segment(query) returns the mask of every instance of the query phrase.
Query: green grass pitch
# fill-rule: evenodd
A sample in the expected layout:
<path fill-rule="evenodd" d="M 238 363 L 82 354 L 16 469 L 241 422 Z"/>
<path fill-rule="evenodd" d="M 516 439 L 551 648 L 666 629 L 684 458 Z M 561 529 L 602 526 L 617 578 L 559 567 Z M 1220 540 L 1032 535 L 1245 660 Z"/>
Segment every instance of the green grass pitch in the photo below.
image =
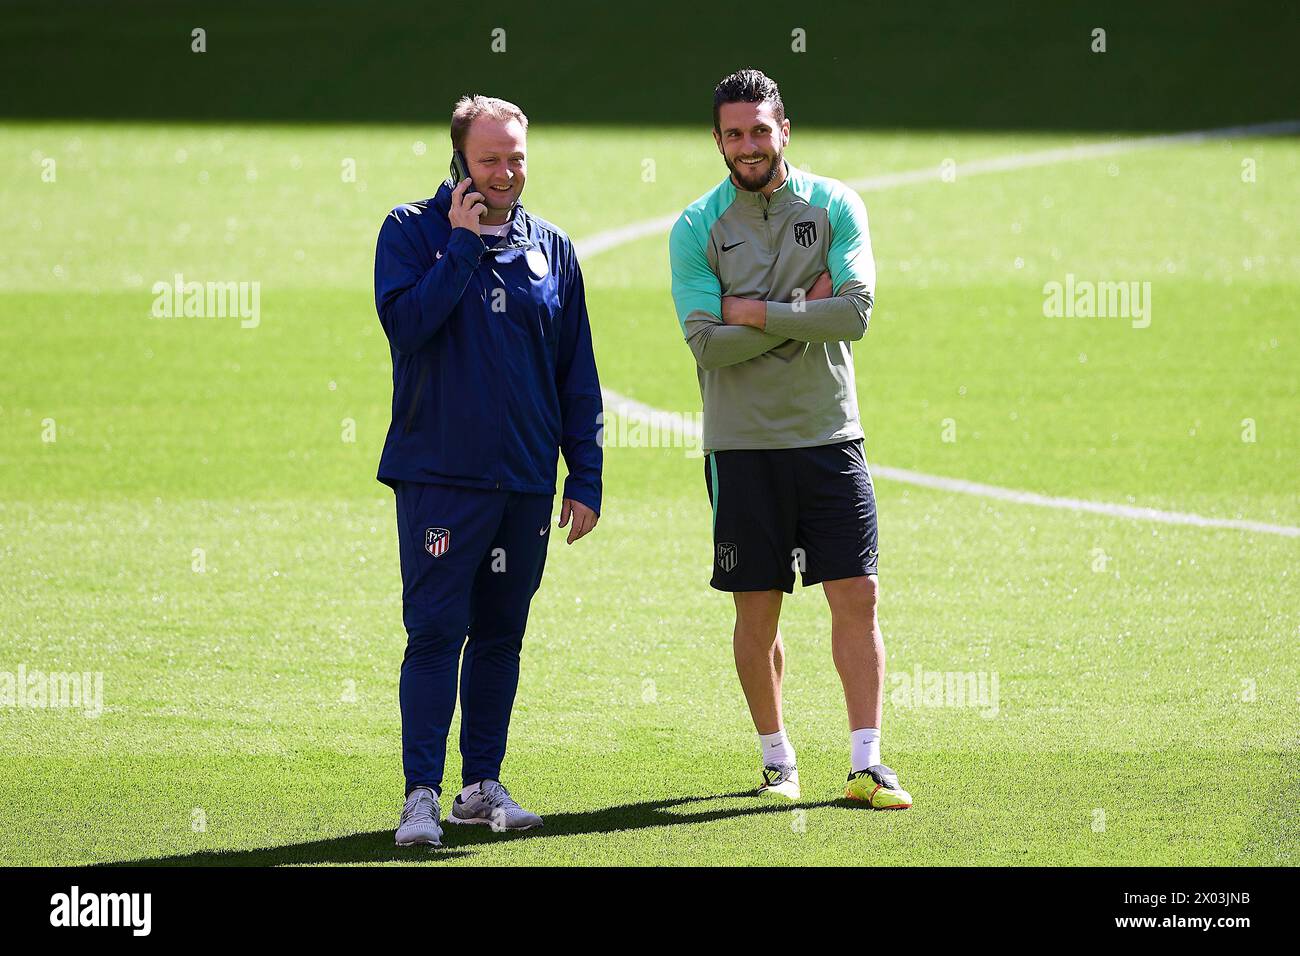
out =
<path fill-rule="evenodd" d="M 679 448 L 607 448 L 605 511 L 596 533 L 571 549 L 555 539 L 533 611 L 504 777 L 520 800 L 548 817 L 545 830 L 516 836 L 451 831 L 445 851 L 394 849 L 390 835 L 402 802 L 396 681 L 403 644 L 392 494 L 372 477 L 388 420 L 389 358 L 370 294 L 375 232 L 391 206 L 432 194 L 444 169 L 444 133 L 426 128 L 12 123 L 0 131 L 0 356 L 0 671 L 103 672 L 103 714 L 60 708 L 0 707 L 0 864 L 123 862 L 525 864 L 1297 864 L 1300 599 L 1297 538 L 1046 509 L 879 480 L 883 622 L 891 671 L 997 674 L 997 711 L 886 699 L 885 754 L 917 801 L 909 813 L 871 814 L 837 800 L 848 766 L 845 718 L 819 589 L 786 600 L 787 724 L 799 752 L 805 799 L 798 809 L 754 802 L 757 748 L 730 658 L 730 599 L 707 588 L 709 512 L 700 459 Z M 1216 141 L 867 192 L 880 285 L 872 329 L 854 351 L 869 462 L 1052 495 L 1300 526 L 1296 313 L 1300 292 L 1300 143 L 1281 138 Z M 525 204 L 577 237 L 679 210 L 724 174 L 707 129 L 537 128 Z M 666 237 L 657 234 L 586 259 L 584 268 L 603 384 L 659 409 L 696 412 L 699 389 L 667 295 Z M 826 133 L 795 128 L 790 160 L 845 180 L 1061 146 L 1100 136 Z M 179 273 L 191 280 L 260 282 L 260 321 L 152 317 L 152 285 Z M 1044 283 L 1078 280 L 1151 282 L 1151 323 L 1043 316 Z"/>

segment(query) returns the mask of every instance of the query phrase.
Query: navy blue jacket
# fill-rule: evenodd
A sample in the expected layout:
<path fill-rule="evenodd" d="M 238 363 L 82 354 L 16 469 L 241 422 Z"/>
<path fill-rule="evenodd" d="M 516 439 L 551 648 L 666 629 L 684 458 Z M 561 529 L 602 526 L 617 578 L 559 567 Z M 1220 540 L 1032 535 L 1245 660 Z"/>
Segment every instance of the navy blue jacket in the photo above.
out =
<path fill-rule="evenodd" d="M 561 230 L 517 206 L 507 234 L 491 247 L 469 230 L 449 225 L 450 186 L 445 182 L 432 199 L 398 206 L 387 216 L 379 232 L 374 272 L 377 313 L 389 341 L 393 368 L 392 418 L 377 476 L 384 484 L 411 481 L 554 495 L 558 450 L 562 450 L 569 473 L 563 494 L 599 511 L 601 502 L 602 449 L 598 440 L 603 407 L 593 352 L 582 277 L 571 241 Z"/>

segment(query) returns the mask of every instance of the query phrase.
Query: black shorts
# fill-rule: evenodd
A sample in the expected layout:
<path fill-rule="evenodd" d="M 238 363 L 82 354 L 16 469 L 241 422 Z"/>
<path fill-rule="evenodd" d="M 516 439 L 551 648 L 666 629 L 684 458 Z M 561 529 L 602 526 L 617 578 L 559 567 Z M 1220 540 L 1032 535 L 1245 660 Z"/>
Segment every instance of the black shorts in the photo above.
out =
<path fill-rule="evenodd" d="M 773 450 L 726 450 L 709 453 L 705 459 L 705 476 L 714 515 L 714 565 L 711 586 L 726 592 L 772 590 L 793 591 L 796 570 L 801 571 L 803 585 L 877 573 L 878 542 L 875 497 L 861 439 L 831 445 Z"/>

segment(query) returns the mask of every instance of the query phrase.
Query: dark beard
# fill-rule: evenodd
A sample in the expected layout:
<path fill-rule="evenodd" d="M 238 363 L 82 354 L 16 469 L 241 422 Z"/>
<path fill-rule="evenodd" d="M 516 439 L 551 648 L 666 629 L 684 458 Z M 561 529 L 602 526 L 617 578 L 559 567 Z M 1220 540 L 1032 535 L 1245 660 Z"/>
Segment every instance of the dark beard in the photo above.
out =
<path fill-rule="evenodd" d="M 734 163 L 724 155 L 724 160 L 731 174 L 733 182 L 739 187 L 747 191 L 756 192 L 760 191 L 771 183 L 778 175 L 783 166 L 783 151 L 778 151 L 769 166 L 769 171 L 762 181 L 756 184 L 751 184 L 750 180 L 743 174 L 748 170 L 738 163 Z"/>

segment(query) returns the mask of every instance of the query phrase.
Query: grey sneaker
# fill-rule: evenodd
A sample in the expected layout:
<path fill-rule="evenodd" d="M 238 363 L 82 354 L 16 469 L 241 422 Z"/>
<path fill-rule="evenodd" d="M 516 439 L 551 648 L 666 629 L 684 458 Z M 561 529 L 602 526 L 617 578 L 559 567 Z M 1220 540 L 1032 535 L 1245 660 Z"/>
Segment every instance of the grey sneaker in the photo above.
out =
<path fill-rule="evenodd" d="M 395 841 L 397 846 L 409 846 L 417 844 L 425 844 L 441 848 L 442 829 L 439 821 L 440 811 L 438 795 L 428 787 L 415 787 L 407 798 L 396 830 Z"/>
<path fill-rule="evenodd" d="M 485 780 L 480 783 L 477 790 L 471 793 L 467 800 L 463 800 L 458 794 L 446 822 L 453 824 L 466 824 L 489 825 L 493 831 L 524 830 L 542 826 L 544 820 L 538 815 L 525 810 L 518 805 L 499 781 Z"/>
<path fill-rule="evenodd" d="M 794 764 L 777 764 L 764 767 L 762 771 L 763 783 L 757 790 L 758 795 L 777 795 L 793 800 L 799 800 L 801 793 L 797 769 Z"/>

